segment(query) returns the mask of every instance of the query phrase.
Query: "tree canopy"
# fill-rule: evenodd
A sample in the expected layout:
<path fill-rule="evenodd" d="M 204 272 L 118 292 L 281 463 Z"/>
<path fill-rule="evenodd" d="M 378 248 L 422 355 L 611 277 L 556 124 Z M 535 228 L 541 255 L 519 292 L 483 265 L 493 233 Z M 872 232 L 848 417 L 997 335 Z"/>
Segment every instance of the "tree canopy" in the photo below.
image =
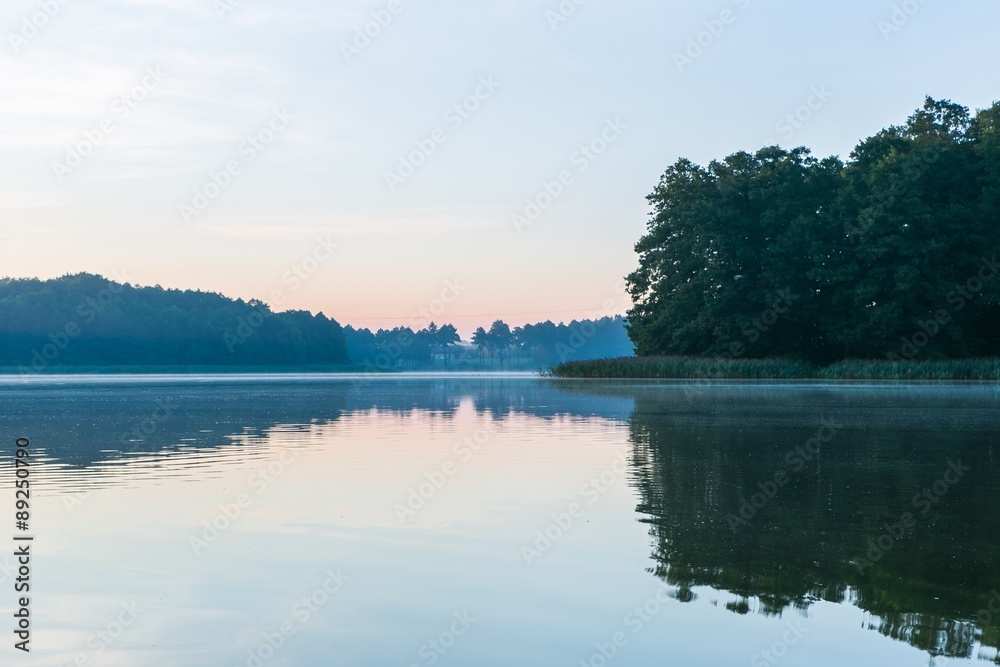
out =
<path fill-rule="evenodd" d="M 457 361 L 466 366 L 473 362 L 483 365 L 488 358 L 491 367 L 511 368 L 513 359 L 518 367 L 536 369 L 567 361 L 629 356 L 634 352 L 626 331 L 624 317 L 607 317 L 556 324 L 550 321 L 511 328 L 504 320 L 495 320 L 488 329 L 479 326 L 469 339 L 476 355 L 470 359 L 462 357 L 471 350 L 461 347 L 457 329 L 451 324 L 437 325 L 433 322 L 418 332 L 407 326 L 373 331 L 366 328 L 355 329 L 349 325 L 344 328 L 350 357 L 356 364 L 378 370 L 428 367 L 441 360 L 448 367 Z"/>
<path fill-rule="evenodd" d="M 76 274 L 52 280 L 24 279 L 0 279 L 0 365 L 20 367 L 24 371 L 41 372 L 59 366 L 174 365 L 209 366 L 340 365 L 349 363 L 341 325 L 323 315 L 301 311 L 273 312 L 262 301 L 233 300 L 214 293 L 134 286 L 91 274 Z"/>
<path fill-rule="evenodd" d="M 555 324 L 550 321 L 513 328 L 499 319 L 487 329 L 479 328 L 469 344 L 463 344 L 455 325 L 432 323 L 415 332 L 412 327 L 372 330 L 341 325 L 323 315 L 300 311 L 274 312 L 263 301 L 231 299 L 215 293 L 135 286 L 84 273 L 51 280 L 0 278 L 0 366 L 28 372 L 46 372 L 68 367 L 177 366 L 357 366 L 378 371 L 433 368 L 442 370 L 481 367 L 488 362 L 491 368 L 536 370 L 564 361 L 627 356 L 633 353 L 622 316 Z"/>
<path fill-rule="evenodd" d="M 639 355 L 679 355 L 759 358 L 790 357 L 825 362 L 848 358 L 953 358 L 1000 355 L 1000 283 L 996 258 L 1000 245 L 1000 103 L 974 114 L 958 104 L 930 99 L 901 126 L 892 126 L 859 143 L 846 163 L 835 156 L 817 160 L 806 148 L 765 147 L 755 153 L 739 152 L 704 167 L 682 158 L 667 170 L 648 199 L 653 208 L 646 235 L 636 244 L 640 267 L 626 278 L 634 304 L 629 313 L 629 332 Z"/>

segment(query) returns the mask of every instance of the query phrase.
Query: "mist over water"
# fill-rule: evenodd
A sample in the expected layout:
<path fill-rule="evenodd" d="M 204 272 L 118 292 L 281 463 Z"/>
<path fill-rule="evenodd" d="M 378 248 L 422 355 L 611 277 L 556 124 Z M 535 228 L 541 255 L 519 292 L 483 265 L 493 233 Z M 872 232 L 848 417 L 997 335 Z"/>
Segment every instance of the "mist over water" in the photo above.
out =
<path fill-rule="evenodd" d="M 31 437 L 33 448 L 35 646 L 25 665 L 63 665 L 82 658 L 101 665 L 457 665 L 561 664 L 574 665 L 928 665 L 991 664 L 1000 644 L 1000 520 L 992 509 L 1000 487 L 998 452 L 1000 393 L 991 386 L 575 382 L 497 375 L 493 376 L 51 378 L 0 383 L 0 420 L 6 433 Z M 0 580 L 12 565 L 0 558 Z"/>

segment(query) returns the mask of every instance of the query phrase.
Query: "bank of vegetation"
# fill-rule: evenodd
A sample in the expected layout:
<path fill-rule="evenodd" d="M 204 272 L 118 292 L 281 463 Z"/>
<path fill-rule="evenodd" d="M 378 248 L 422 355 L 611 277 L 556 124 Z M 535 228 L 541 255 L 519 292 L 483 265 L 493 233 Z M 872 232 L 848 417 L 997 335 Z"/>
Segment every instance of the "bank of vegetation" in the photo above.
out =
<path fill-rule="evenodd" d="M 1000 358 L 979 359 L 904 361 L 874 360 L 846 360 L 823 366 L 804 361 L 781 359 L 740 359 L 655 356 L 568 362 L 557 365 L 551 369 L 550 374 L 556 377 L 588 379 L 737 379 L 762 380 L 944 380 L 1000 381 Z"/>
<path fill-rule="evenodd" d="M 622 316 L 594 318 L 556 324 L 551 321 L 512 327 L 502 320 L 496 320 L 488 327 L 477 327 L 468 342 L 463 342 L 453 324 L 438 325 L 432 322 L 416 330 L 412 327 L 373 330 L 346 326 L 345 333 L 349 355 L 356 364 L 369 371 L 432 370 L 463 370 L 536 371 L 561 362 L 606 358 L 633 355 L 633 348 Z"/>
<path fill-rule="evenodd" d="M 621 316 L 554 324 L 550 321 L 513 327 L 498 319 L 487 328 L 479 327 L 468 342 L 462 341 L 455 325 L 427 323 L 423 326 L 374 330 L 341 325 L 325 315 L 299 311 L 274 312 L 264 301 L 232 299 L 213 293 L 137 286 L 90 274 L 73 274 L 50 280 L 0 278 L 0 374 L 74 373 L 313 372 L 393 372 L 406 371 L 519 370 L 536 371 L 558 362 L 630 355 L 634 352 Z"/>
<path fill-rule="evenodd" d="M 172 367 L 209 368 L 234 371 L 255 368 L 347 367 L 351 365 L 340 324 L 324 315 L 300 311 L 273 312 L 264 302 L 235 300 L 214 293 L 134 286 L 91 274 L 77 274 L 50 280 L 26 279 L 0 279 L 0 366 L 11 372 L 27 374 L 102 369 L 138 369 Z"/>
<path fill-rule="evenodd" d="M 739 152 L 703 167 L 683 158 L 668 169 L 648 199 L 653 209 L 647 232 L 636 245 L 640 266 L 626 278 L 634 305 L 628 314 L 629 334 L 641 359 L 558 365 L 555 375 L 650 377 L 862 377 L 896 379 L 994 379 L 1000 339 L 1000 103 L 974 114 L 961 105 L 929 98 L 904 124 L 888 128 L 860 142 L 846 162 L 837 157 L 818 159 L 805 148 L 766 147 L 754 153 Z"/>

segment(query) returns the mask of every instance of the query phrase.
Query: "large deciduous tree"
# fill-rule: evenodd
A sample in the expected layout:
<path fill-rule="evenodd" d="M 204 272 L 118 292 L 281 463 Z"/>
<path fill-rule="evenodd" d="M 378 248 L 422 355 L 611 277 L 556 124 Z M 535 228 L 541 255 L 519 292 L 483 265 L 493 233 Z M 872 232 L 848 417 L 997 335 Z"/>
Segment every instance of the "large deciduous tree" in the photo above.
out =
<path fill-rule="evenodd" d="M 755 153 L 739 152 L 703 167 L 682 158 L 667 170 L 648 199 L 653 209 L 647 234 L 636 244 L 640 266 L 626 279 L 634 304 L 629 314 L 629 331 L 639 354 L 751 357 L 784 356 L 826 361 L 849 357 L 954 357 L 1000 353 L 996 330 L 1000 276 L 993 280 L 990 263 L 1000 246 L 1000 104 L 973 116 L 962 106 L 930 98 L 903 126 L 893 126 L 859 143 L 846 164 L 836 157 L 818 160 L 806 149 L 763 148 Z"/>

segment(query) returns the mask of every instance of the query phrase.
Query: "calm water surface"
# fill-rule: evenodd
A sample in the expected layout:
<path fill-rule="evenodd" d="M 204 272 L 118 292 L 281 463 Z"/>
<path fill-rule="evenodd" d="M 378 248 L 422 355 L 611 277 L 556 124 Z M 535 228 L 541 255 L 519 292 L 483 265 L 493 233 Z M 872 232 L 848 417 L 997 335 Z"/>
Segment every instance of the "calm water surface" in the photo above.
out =
<path fill-rule="evenodd" d="M 1000 441 L 1000 391 L 986 386 L 916 386 L 585 383 L 521 377 L 193 377 L 61 378 L 0 382 L 0 430 L 7 461 L 16 436 L 33 439 L 34 650 L 26 660 L 3 642 L 1 664 L 127 666 L 475 666 L 982 665 L 996 663 L 1000 636 Z M 10 610 L 12 556 L 0 557 L 0 608 Z"/>

